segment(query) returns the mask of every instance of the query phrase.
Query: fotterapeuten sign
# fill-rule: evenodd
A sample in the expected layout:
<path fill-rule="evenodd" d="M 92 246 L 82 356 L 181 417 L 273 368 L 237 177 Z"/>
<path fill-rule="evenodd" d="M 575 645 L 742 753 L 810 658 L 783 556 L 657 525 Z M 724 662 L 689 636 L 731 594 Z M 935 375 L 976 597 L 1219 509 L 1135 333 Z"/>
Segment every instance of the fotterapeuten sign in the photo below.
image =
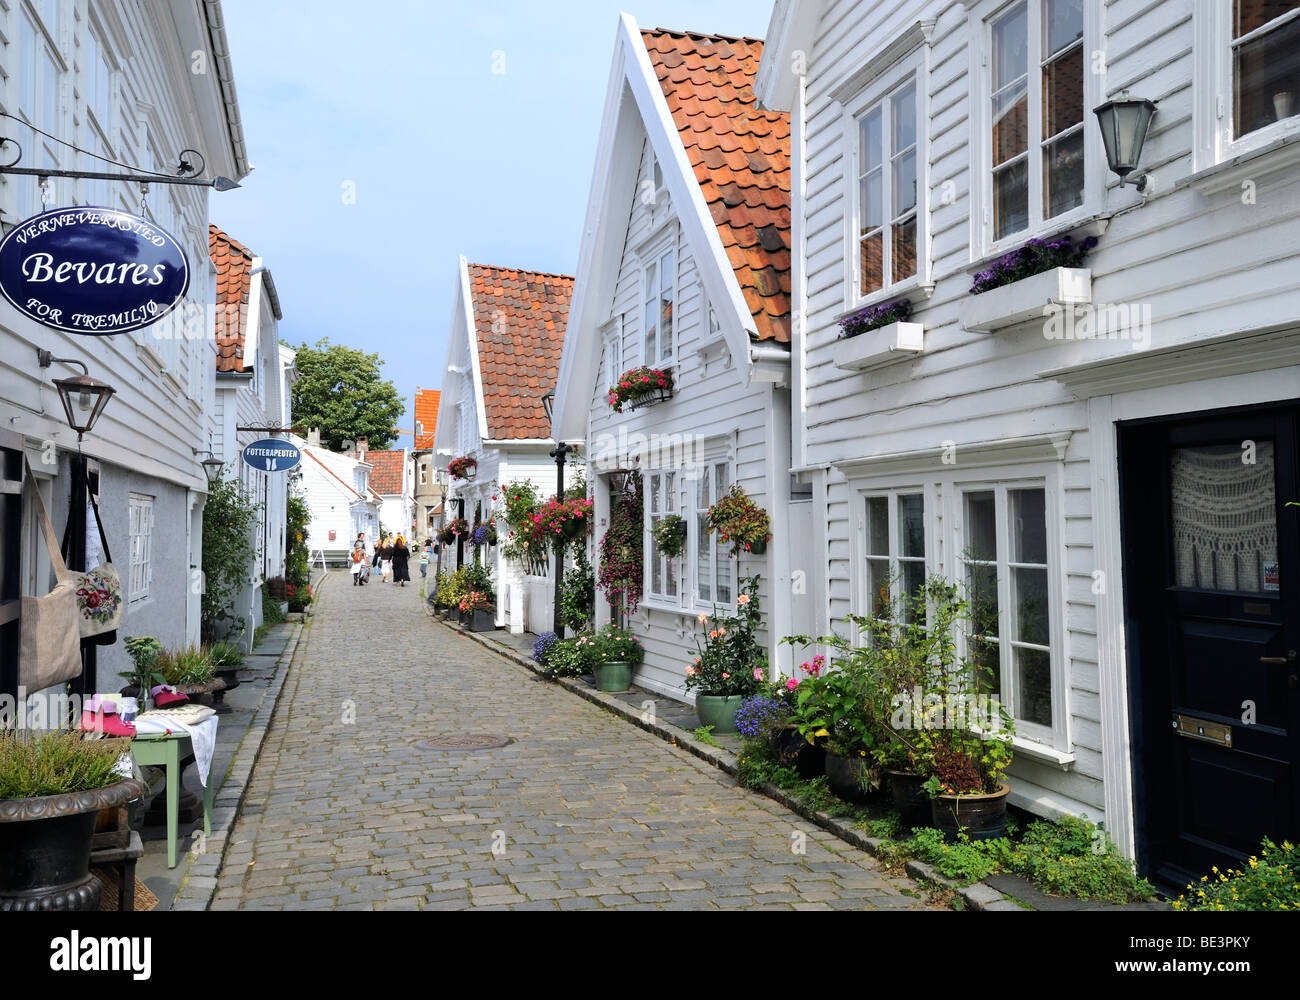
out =
<path fill-rule="evenodd" d="M 0 291 L 15 308 L 40 324 L 74 334 L 101 336 L 140 330 L 162 319 L 181 303 L 189 288 L 190 276 L 186 254 L 173 236 L 149 220 L 115 209 L 81 207 L 52 210 L 29 218 L 12 229 L 0 244 Z"/>
<path fill-rule="evenodd" d="M 246 446 L 243 451 L 243 460 L 253 469 L 264 472 L 285 472 L 297 467 L 301 460 L 301 453 L 297 447 L 285 441 L 274 439 L 263 439 Z"/>

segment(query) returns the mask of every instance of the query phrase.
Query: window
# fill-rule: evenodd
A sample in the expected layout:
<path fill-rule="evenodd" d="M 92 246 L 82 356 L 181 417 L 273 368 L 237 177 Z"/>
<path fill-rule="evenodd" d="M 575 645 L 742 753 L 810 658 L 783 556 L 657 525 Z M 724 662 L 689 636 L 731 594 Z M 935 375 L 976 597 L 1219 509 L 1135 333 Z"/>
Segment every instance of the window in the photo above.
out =
<path fill-rule="evenodd" d="M 860 298 L 917 275 L 917 203 L 918 169 L 917 88 L 914 76 L 857 118 L 858 289 Z"/>
<path fill-rule="evenodd" d="M 129 587 L 130 603 L 137 603 L 150 598 L 152 581 L 151 549 L 154 514 L 154 497 L 132 493 L 129 497 L 129 528 L 130 574 Z"/>
<path fill-rule="evenodd" d="M 1233 139 L 1239 138 L 1300 114 L 1300 36 L 1300 0 L 1232 0 L 1231 54 L 1233 83 Z"/>
<path fill-rule="evenodd" d="M 644 364 L 651 366 L 671 364 L 674 356 L 674 300 L 676 273 L 675 264 L 675 251 L 671 248 L 662 252 L 644 268 L 643 330 Z"/>
<path fill-rule="evenodd" d="M 730 463 L 726 460 L 705 465 L 701 470 L 695 490 L 695 514 L 692 525 L 694 535 L 695 571 L 695 598 L 697 604 L 708 606 L 715 604 L 729 606 L 734 602 L 736 561 L 730 557 L 728 544 L 721 542 L 716 534 L 708 533 L 708 508 L 730 489 Z"/>
<path fill-rule="evenodd" d="M 18 38 L 19 71 L 17 81 L 18 116 L 47 133 L 59 134 L 63 127 L 60 117 L 59 90 L 64 71 L 64 65 L 54 42 L 57 37 L 56 9 L 52 3 L 37 5 L 44 17 L 35 20 L 24 10 L 19 13 Z M 20 140 L 32 152 L 36 167 L 60 168 L 61 146 L 34 131 Z M 41 211 L 41 191 L 35 177 L 17 177 L 17 213 L 20 218 Z M 59 203 L 57 184 L 72 183 L 51 177 L 51 209 Z"/>
<path fill-rule="evenodd" d="M 622 348 L 622 316 L 616 316 L 608 324 L 604 334 L 603 343 L 603 359 L 606 385 L 613 385 L 623 373 Z"/>
<path fill-rule="evenodd" d="M 915 602 L 923 599 L 926 573 L 925 526 L 925 504 L 922 492 L 898 492 L 884 495 L 865 497 L 865 521 L 863 535 L 866 546 L 866 572 L 864 578 L 867 590 L 863 604 L 872 615 L 881 615 L 893 605 L 901 605 L 905 621 L 916 620 L 919 605 Z"/>
<path fill-rule="evenodd" d="M 988 156 L 986 163 L 990 202 L 989 221 L 994 243 L 1037 227 L 1085 204 L 1085 107 L 1090 105 L 1089 83 L 1085 68 L 1085 24 L 1083 0 L 1019 0 L 988 21 Z"/>
<path fill-rule="evenodd" d="M 971 654 L 978 665 L 986 671 L 993 688 L 1020 726 L 1039 727 L 1050 733 L 1054 718 L 1046 506 L 1046 493 L 1042 487 L 997 487 L 963 493 L 963 511 L 965 580 L 972 605 Z"/>
<path fill-rule="evenodd" d="M 428 465 L 425 463 L 421 463 L 419 467 L 419 484 L 422 486 L 426 486 L 428 482 Z"/>
<path fill-rule="evenodd" d="M 660 553 L 654 541 L 653 530 L 666 515 L 677 513 L 677 473 L 670 471 L 650 472 L 646 477 L 647 483 L 645 497 L 646 538 L 645 549 L 647 557 L 645 590 L 648 597 L 670 603 L 680 603 L 680 572 L 679 559 L 670 559 Z"/>

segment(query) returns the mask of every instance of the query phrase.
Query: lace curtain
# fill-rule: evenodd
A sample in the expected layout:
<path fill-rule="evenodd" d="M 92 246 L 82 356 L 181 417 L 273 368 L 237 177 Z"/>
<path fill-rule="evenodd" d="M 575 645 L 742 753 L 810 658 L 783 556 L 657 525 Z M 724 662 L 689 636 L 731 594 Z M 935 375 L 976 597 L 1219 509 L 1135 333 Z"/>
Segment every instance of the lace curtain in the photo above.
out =
<path fill-rule="evenodd" d="M 1183 587 L 1246 592 L 1276 591 L 1277 551 L 1276 508 L 1273 442 L 1261 441 L 1256 444 L 1254 464 L 1243 461 L 1244 449 L 1234 446 L 1213 446 L 1176 449 L 1171 457 L 1171 490 L 1176 584 Z"/>

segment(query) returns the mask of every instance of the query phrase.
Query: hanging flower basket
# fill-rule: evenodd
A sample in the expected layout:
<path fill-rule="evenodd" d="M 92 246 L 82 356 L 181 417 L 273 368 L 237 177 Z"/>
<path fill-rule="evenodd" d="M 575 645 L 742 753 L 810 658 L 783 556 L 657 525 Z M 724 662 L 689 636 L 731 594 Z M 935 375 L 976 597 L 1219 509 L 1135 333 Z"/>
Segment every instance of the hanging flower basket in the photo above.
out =
<path fill-rule="evenodd" d="M 447 468 L 450 476 L 455 479 L 468 481 L 476 478 L 477 468 L 477 459 L 467 456 L 463 456 L 452 459 Z"/>
<path fill-rule="evenodd" d="M 681 555 L 684 550 L 688 532 L 688 522 L 678 515 L 668 514 L 661 518 L 652 530 L 652 534 L 657 551 L 666 558 L 673 559 Z"/>
<path fill-rule="evenodd" d="M 767 542 L 771 540 L 769 516 L 766 511 L 755 504 L 738 483 L 707 511 L 708 531 L 717 532 L 721 541 L 731 544 L 733 556 L 744 552 L 761 556 L 766 550 Z"/>
<path fill-rule="evenodd" d="M 636 409 L 672 398 L 674 386 L 672 374 L 668 371 L 643 366 L 626 372 L 619 378 L 617 383 L 609 388 L 607 396 L 608 403 L 615 412 L 623 412 L 624 408 Z"/>
<path fill-rule="evenodd" d="M 454 537 L 469 534 L 469 526 L 467 522 L 464 518 L 455 518 L 449 523 L 448 527 Z"/>

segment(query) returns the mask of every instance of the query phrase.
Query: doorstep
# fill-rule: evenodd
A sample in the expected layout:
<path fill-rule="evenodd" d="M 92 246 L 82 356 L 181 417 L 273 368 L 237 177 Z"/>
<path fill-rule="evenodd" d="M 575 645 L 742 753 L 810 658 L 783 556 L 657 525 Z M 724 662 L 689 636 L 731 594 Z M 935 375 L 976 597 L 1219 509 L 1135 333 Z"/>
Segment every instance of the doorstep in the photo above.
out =
<path fill-rule="evenodd" d="M 724 745 L 719 749 L 696 739 L 693 734 L 697 720 L 693 707 L 641 689 L 612 694 L 599 691 L 586 679 L 560 678 L 554 683 L 689 752 L 735 778 L 740 744 L 739 737 L 728 733 L 715 738 Z M 964 901 L 966 909 L 991 912 L 1033 910 L 1170 910 L 1168 902 L 1121 904 L 1046 896 L 1023 879 L 1000 874 L 964 887 L 934 871 L 928 864 L 913 859 L 906 864 L 906 872 L 920 883 L 931 882 L 956 892 Z M 785 808 L 872 856 L 879 856 L 885 841 L 867 835 L 850 821 L 814 810 L 769 781 L 760 789 L 751 789 L 779 802 Z M 541 676 L 539 667 L 531 658 L 531 642 L 536 637 L 527 634 L 526 655 L 519 640 L 525 639 L 500 629 L 493 633 L 471 633 L 451 621 L 442 622 L 454 630 Z M 654 715 L 648 714 L 642 704 L 649 699 L 655 702 Z M 511 642 L 498 638 L 504 634 Z"/>

